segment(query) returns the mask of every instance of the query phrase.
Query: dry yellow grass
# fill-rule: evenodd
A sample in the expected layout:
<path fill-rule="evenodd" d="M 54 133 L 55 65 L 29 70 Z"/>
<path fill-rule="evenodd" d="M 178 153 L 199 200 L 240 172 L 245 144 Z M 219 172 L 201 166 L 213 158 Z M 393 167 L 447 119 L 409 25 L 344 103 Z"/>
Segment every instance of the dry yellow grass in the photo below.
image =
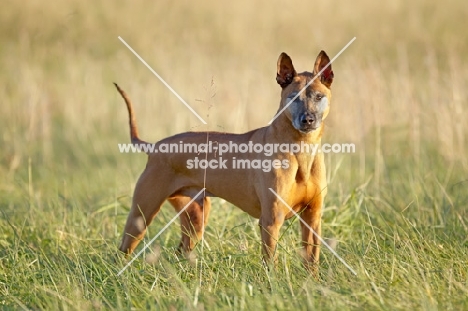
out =
<path fill-rule="evenodd" d="M 88 139 L 92 133 L 108 132 L 114 134 L 116 129 L 121 129 L 115 139 L 125 138 L 125 112 L 112 87 L 111 81 L 118 81 L 134 99 L 143 135 L 152 141 L 182 131 L 204 129 L 199 122 L 127 49 L 116 37 L 121 36 L 209 122 L 208 129 L 238 132 L 265 125 L 277 109 L 279 88 L 274 83 L 276 58 L 281 51 L 289 52 L 299 70 L 310 70 L 316 53 L 322 48 L 334 56 L 354 35 L 358 39 L 334 64 L 336 78 L 332 111 L 326 138 L 350 140 L 363 144 L 370 129 L 376 126 L 393 128 L 401 132 L 417 146 L 423 140 L 441 144 L 447 155 L 455 156 L 465 150 L 466 114 L 462 104 L 466 99 L 467 69 L 465 53 L 468 49 L 464 29 L 467 5 L 461 0 L 448 3 L 428 3 L 424 1 L 381 3 L 360 0 L 356 3 L 322 2 L 313 4 L 303 1 L 293 4 L 279 2 L 207 2 L 202 4 L 159 2 L 150 4 L 142 1 L 118 2 L 105 1 L 94 4 L 66 1 L 53 4 L 31 2 L 26 5 L 9 2 L 1 14 L 2 26 L 1 40 L 2 86 L 0 92 L 5 104 L 0 108 L 3 116 L 5 142 L 13 141 L 20 142 L 15 136 L 23 132 L 27 142 L 42 143 L 45 154 L 50 155 L 54 118 L 62 119 L 63 134 L 71 133 L 79 139 Z M 92 144 L 99 140 L 99 135 L 93 135 Z M 415 147 L 416 157 L 421 147 Z"/>

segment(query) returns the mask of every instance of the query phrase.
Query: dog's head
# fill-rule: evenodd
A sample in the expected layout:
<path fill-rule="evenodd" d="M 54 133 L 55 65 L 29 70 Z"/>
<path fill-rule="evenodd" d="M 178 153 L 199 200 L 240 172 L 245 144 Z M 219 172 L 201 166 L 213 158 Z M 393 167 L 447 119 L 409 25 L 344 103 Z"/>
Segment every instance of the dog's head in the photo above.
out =
<path fill-rule="evenodd" d="M 307 134 L 321 128 L 322 122 L 328 114 L 331 97 L 331 93 L 330 88 L 334 77 L 329 58 L 325 52 L 321 51 L 316 59 L 313 72 L 304 72 L 298 74 L 295 70 L 291 59 L 286 53 L 282 53 L 279 57 L 277 65 L 277 75 L 276 79 L 278 83 L 282 88 L 280 110 L 287 106 L 283 112 L 290 121 L 293 127 L 303 134 Z"/>

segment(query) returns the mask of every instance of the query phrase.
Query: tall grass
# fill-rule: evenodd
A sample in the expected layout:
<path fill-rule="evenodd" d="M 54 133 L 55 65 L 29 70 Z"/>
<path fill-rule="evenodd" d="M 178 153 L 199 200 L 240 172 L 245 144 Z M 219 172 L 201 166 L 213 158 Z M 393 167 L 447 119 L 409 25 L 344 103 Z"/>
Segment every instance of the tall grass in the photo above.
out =
<path fill-rule="evenodd" d="M 390 309 L 460 310 L 468 308 L 468 220 L 467 161 L 468 41 L 466 37 L 468 2 L 460 0 L 433 2 L 420 0 L 383 3 L 368 0 L 346 3 L 338 2 L 228 1 L 186 2 L 104 1 L 93 3 L 72 0 L 54 3 L 6 1 L 0 12 L 0 125 L 0 306 L 6 309 L 327 309 L 333 310 Z M 359 274 L 355 277 L 324 248 L 319 279 L 311 278 L 302 267 L 297 253 L 300 247 L 297 221 L 289 221 L 282 232 L 278 267 L 270 272 L 261 267 L 259 234 L 256 221 L 226 202 L 215 200 L 203 250 L 194 262 L 177 256 L 174 250 L 179 238 L 179 228 L 174 223 L 120 278 L 115 275 L 126 264 L 116 251 L 136 180 L 145 164 L 145 156 L 118 153 L 117 143 L 128 142 L 127 114 L 121 99 L 111 84 L 117 81 L 133 99 L 142 136 L 151 142 L 183 131 L 213 130 L 239 133 L 267 124 L 279 105 L 279 89 L 275 81 L 276 59 L 283 50 L 290 55 L 297 70 L 311 70 L 316 56 L 322 48 L 332 57 L 355 35 L 358 39 L 333 65 L 335 76 L 332 104 L 324 138 L 326 142 L 353 142 L 358 147 L 355 155 L 327 155 L 329 188 L 324 210 L 323 235 L 337 242 L 337 251 Z M 121 36 L 209 123 L 204 127 L 116 37 Z M 175 213 L 166 206 L 148 231 L 148 241 Z"/>

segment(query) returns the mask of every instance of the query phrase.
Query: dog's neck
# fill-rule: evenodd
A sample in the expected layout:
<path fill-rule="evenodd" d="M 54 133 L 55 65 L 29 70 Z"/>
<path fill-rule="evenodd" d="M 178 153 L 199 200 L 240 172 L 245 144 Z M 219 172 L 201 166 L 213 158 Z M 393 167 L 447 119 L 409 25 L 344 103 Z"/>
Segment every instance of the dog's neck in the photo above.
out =
<path fill-rule="evenodd" d="M 319 145 L 321 144 L 321 137 L 323 130 L 324 123 L 316 130 L 307 134 L 303 134 L 293 127 L 292 123 L 284 114 L 277 117 L 267 129 L 265 137 L 272 137 L 275 143 L 294 144 L 302 144 L 300 143 Z M 310 178 L 314 164 L 317 160 L 320 161 L 320 155 L 314 153 L 309 150 L 309 152 L 302 150 L 301 151 L 290 155 L 291 156 L 290 161 L 293 161 L 296 172 L 296 181 L 300 183 L 308 181 Z"/>

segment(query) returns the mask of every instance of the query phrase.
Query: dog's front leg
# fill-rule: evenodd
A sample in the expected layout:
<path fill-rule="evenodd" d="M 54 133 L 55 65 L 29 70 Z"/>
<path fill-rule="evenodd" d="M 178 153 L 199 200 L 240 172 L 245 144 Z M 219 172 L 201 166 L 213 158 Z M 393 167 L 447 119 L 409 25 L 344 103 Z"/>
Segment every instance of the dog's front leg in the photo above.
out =
<path fill-rule="evenodd" d="M 268 208 L 262 208 L 262 214 L 259 223 L 261 229 L 262 245 L 262 249 L 263 259 L 266 264 L 275 263 L 277 255 L 276 252 L 277 245 L 280 229 L 284 222 L 285 218 L 285 213 L 277 206 L 282 203 L 275 202 L 274 204 L 270 204 Z"/>
<path fill-rule="evenodd" d="M 322 199 L 318 198 L 302 212 L 300 216 L 304 221 L 307 225 L 301 222 L 302 240 L 303 248 L 303 255 L 306 268 L 312 272 L 316 272 L 318 267 L 320 250 L 320 241 L 317 235 L 321 237 L 321 209 Z M 313 231 L 309 230 L 312 229 Z"/>

